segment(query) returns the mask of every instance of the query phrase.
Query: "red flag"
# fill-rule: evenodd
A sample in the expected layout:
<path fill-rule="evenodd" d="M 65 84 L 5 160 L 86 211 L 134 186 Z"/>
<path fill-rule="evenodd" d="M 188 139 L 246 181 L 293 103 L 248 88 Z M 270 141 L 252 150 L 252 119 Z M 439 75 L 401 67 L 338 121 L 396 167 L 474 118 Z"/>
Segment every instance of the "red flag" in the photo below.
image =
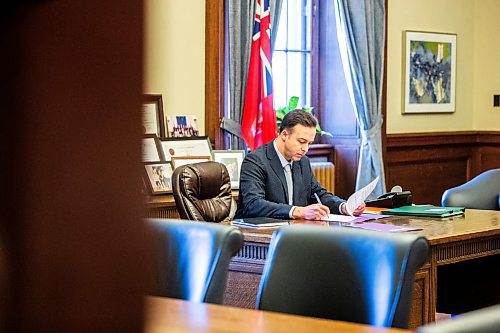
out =
<path fill-rule="evenodd" d="M 250 150 L 254 150 L 261 145 L 273 139 L 277 136 L 277 130 L 276 115 L 273 105 L 272 83 L 271 60 L 271 43 L 270 39 L 271 33 L 269 0 L 256 0 L 256 9 L 249 67 L 242 121 L 242 135 L 246 143 Z"/>

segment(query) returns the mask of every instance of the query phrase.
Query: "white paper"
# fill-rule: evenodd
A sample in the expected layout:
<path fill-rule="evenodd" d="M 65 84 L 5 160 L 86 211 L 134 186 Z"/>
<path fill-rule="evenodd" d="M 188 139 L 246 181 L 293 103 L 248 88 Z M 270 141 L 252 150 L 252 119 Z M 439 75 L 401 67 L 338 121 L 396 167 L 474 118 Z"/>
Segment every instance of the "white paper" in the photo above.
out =
<path fill-rule="evenodd" d="M 348 199 L 346 203 L 346 207 L 347 211 L 350 216 L 353 216 L 353 213 L 356 208 L 365 201 L 365 200 L 371 193 L 374 189 L 379 179 L 378 175 L 373 181 L 363 188 L 352 194 Z"/>
<path fill-rule="evenodd" d="M 349 216 L 345 215 L 333 214 L 328 214 L 328 216 L 324 218 L 322 218 L 323 221 L 338 222 L 351 222 L 357 218 L 358 217 Z"/>

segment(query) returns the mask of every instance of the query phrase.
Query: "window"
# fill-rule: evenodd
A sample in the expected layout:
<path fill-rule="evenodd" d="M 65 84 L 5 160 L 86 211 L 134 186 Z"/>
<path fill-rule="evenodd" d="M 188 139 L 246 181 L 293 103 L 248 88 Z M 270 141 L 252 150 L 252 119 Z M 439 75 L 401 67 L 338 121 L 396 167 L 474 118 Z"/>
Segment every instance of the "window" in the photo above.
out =
<path fill-rule="evenodd" d="M 290 97 L 295 96 L 299 96 L 299 106 L 311 105 L 311 88 L 312 38 L 312 0 L 283 0 L 278 27 L 274 32 L 276 37 L 272 58 L 273 78 L 273 90 L 274 104 L 276 108 L 287 105 Z"/>

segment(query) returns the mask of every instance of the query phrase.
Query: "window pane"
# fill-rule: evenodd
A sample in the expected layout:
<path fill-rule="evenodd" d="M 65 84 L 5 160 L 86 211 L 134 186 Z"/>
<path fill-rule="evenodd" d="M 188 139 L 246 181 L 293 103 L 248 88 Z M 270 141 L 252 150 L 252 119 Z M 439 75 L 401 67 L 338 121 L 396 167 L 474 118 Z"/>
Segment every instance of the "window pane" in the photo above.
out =
<path fill-rule="evenodd" d="M 303 106 L 306 102 L 306 81 L 305 76 L 307 72 L 306 66 L 305 57 L 302 53 L 289 53 L 288 58 L 288 66 L 287 70 L 288 76 L 287 84 L 288 90 L 288 98 L 292 96 L 299 96 L 299 107 Z"/>
<path fill-rule="evenodd" d="M 286 84 L 287 80 L 286 63 L 286 53 L 277 51 L 273 53 L 272 65 L 273 77 L 273 95 L 275 109 L 287 105 L 287 97 Z"/>
<path fill-rule="evenodd" d="M 289 20 L 288 29 L 288 49 L 300 50 L 303 46 L 304 30 L 305 28 L 303 16 L 304 11 L 303 4 L 303 0 L 294 0 L 288 1 L 288 5 L 289 11 L 288 16 Z"/>
<path fill-rule="evenodd" d="M 311 97 L 311 93 L 310 89 L 311 85 L 311 55 L 312 25 L 311 4 L 312 0 L 283 0 L 280 16 L 280 20 L 277 31 L 275 48 L 273 54 L 273 71 L 274 103 L 275 107 L 280 107 L 288 104 L 289 98 L 293 96 L 299 96 L 299 107 L 306 105 L 310 105 Z"/>
<path fill-rule="evenodd" d="M 277 50 L 281 50 L 286 49 L 286 47 L 287 39 L 286 41 L 287 34 L 286 34 L 288 22 L 288 1 L 283 1 L 282 5 L 277 30 L 273 27 L 274 28 L 273 33 L 277 34 L 276 37 L 274 48 Z"/>

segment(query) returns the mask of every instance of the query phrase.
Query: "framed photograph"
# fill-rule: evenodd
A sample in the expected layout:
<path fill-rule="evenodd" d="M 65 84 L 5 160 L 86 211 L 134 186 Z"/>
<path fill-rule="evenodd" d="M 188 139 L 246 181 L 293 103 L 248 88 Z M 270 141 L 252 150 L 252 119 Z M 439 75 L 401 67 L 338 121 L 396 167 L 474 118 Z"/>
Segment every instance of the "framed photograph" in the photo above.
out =
<path fill-rule="evenodd" d="M 181 137 L 188 137 L 199 136 L 199 129 L 196 116 L 192 115 L 179 115 L 175 116 L 166 116 L 167 125 L 168 137 L 174 138 Z"/>
<path fill-rule="evenodd" d="M 432 113 L 455 112 L 455 107 L 456 61 L 456 34 L 436 33 L 426 32 L 404 31 L 404 84 L 403 113 Z"/>
<path fill-rule="evenodd" d="M 183 156 L 185 157 L 177 156 L 172 156 L 171 160 L 174 171 L 177 167 L 184 165 L 197 163 L 209 161 L 211 160 L 211 156 Z"/>
<path fill-rule="evenodd" d="M 213 160 L 217 162 L 221 163 L 225 165 L 228 171 L 230 177 L 232 189 L 239 189 L 239 185 L 241 165 L 245 156 L 245 150 L 213 150 Z"/>
<path fill-rule="evenodd" d="M 152 194 L 161 194 L 172 193 L 172 185 L 171 178 L 173 171 L 171 163 L 167 162 L 163 162 L 161 163 L 147 163 L 144 165 L 145 169 L 146 179 Z"/>
<path fill-rule="evenodd" d="M 160 139 L 162 151 L 164 155 L 165 161 L 170 161 L 172 157 L 201 156 L 212 156 L 211 148 L 211 144 L 209 138 L 205 136 L 201 137 L 172 138 Z"/>
<path fill-rule="evenodd" d="M 143 134 L 147 135 L 150 134 L 155 134 L 161 138 L 166 137 L 165 125 L 165 121 L 163 109 L 162 95 L 148 94 L 143 94 L 142 115 L 142 120 Z"/>
<path fill-rule="evenodd" d="M 142 162 L 159 162 L 165 160 L 162 150 L 160 142 L 158 138 L 155 134 L 148 134 L 143 137 L 142 142 Z"/>

